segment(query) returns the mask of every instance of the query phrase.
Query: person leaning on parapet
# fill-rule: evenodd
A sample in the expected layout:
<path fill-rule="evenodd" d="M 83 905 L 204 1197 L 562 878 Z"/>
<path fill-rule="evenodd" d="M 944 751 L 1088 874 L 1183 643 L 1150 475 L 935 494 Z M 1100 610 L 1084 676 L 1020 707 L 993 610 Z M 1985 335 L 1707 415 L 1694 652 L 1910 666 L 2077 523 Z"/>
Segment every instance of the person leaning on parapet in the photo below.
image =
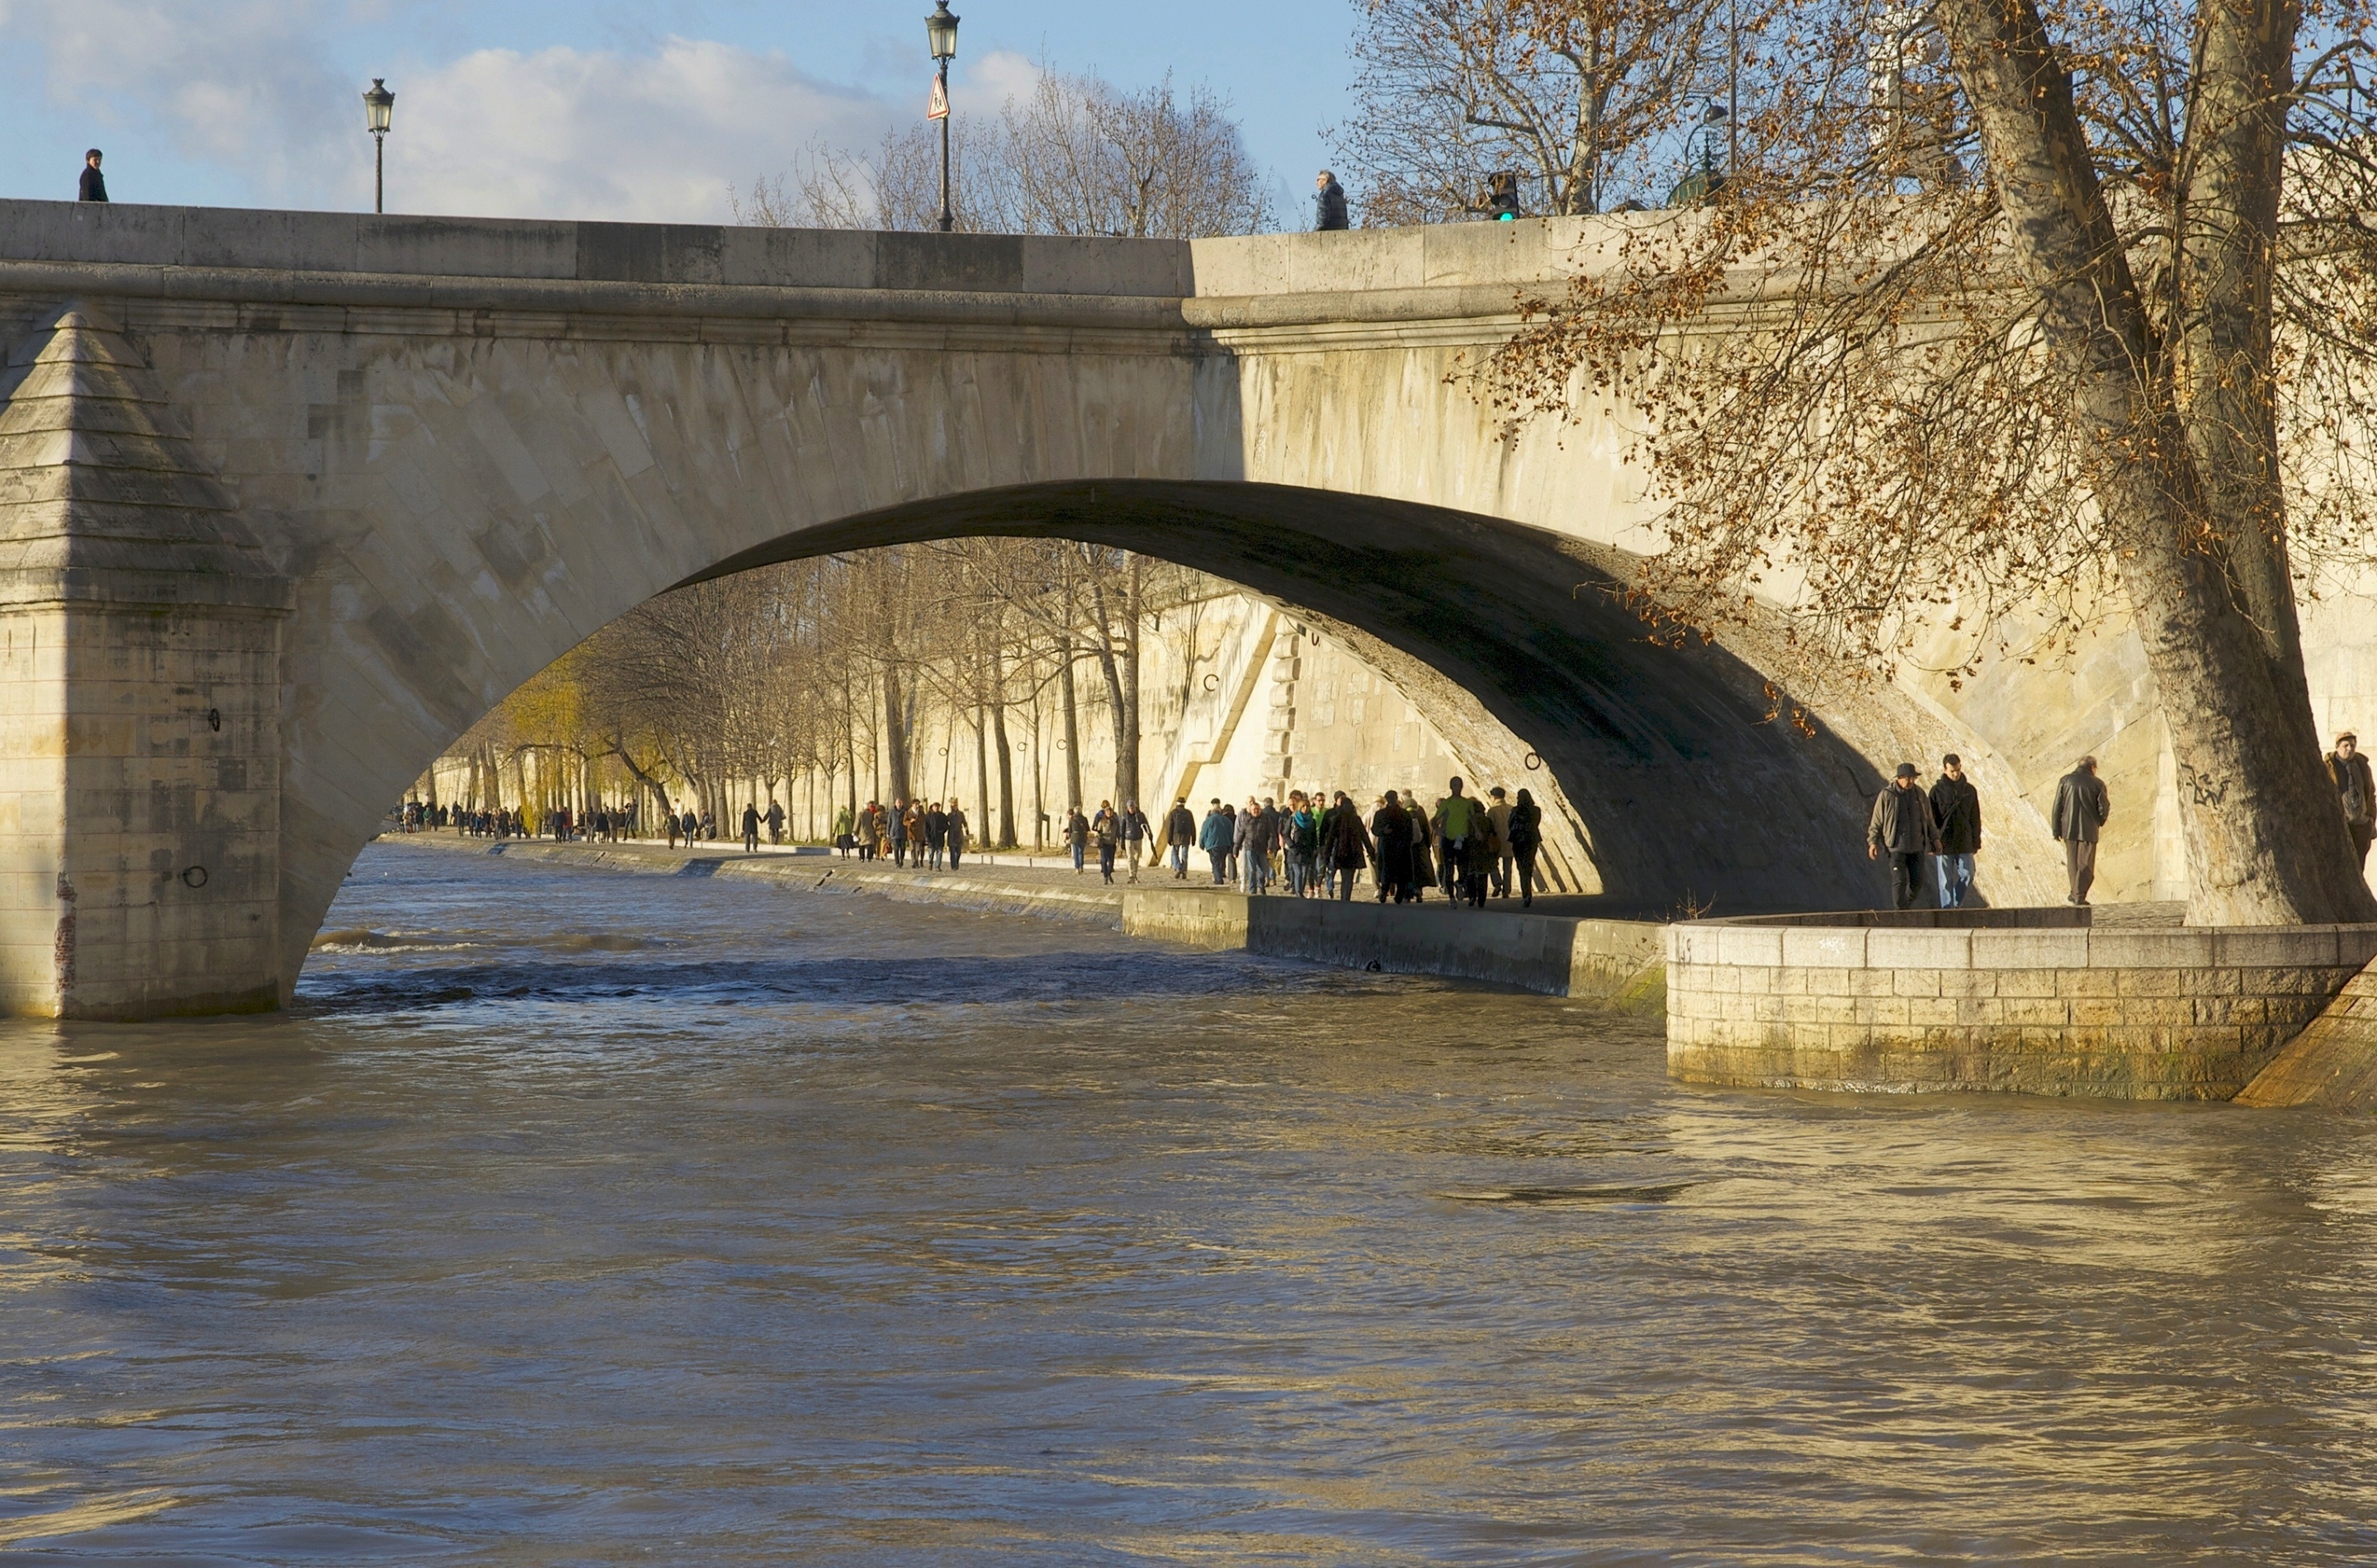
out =
<path fill-rule="evenodd" d="M 1951 752 L 1942 758 L 1942 773 L 1929 791 L 1929 803 L 1939 844 L 1935 858 L 1940 908 L 1961 908 L 1970 890 L 1975 873 L 1974 857 L 1981 844 L 1981 813 L 1977 788 L 1964 776 L 1960 757 Z"/>
<path fill-rule="evenodd" d="M 1316 184 L 1316 232 L 1344 231 L 1350 228 L 1346 194 L 1332 171 L 1324 169 L 1318 174 Z"/>
<path fill-rule="evenodd" d="M 1928 799 L 1917 782 L 1917 772 L 1912 763 L 1901 763 L 1893 779 L 1876 796 L 1869 820 L 1869 859 L 1889 856 L 1894 907 L 1903 911 L 1913 907 L 1919 889 L 1925 857 L 1935 851 L 1938 843 Z"/>
<path fill-rule="evenodd" d="M 2109 816 L 2109 793 L 2096 775 L 2098 764 L 2093 756 L 2083 757 L 2072 772 L 2060 781 L 2051 816 L 2052 836 L 2065 845 L 2069 888 L 2067 903 L 2085 906 L 2093 881 L 2099 831 Z"/>
<path fill-rule="evenodd" d="M 102 151 L 96 148 L 87 150 L 85 165 L 80 174 L 78 201 L 105 203 L 109 201 L 104 177 L 102 170 Z"/>
<path fill-rule="evenodd" d="M 1185 797 L 1177 797 L 1175 806 L 1166 817 L 1165 840 L 1170 853 L 1175 880 L 1187 880 L 1188 851 L 1198 844 L 1198 822 Z"/>
<path fill-rule="evenodd" d="M 2365 869 L 2373 837 L 2377 837 L 2377 782 L 2373 782 L 2370 759 L 2358 752 L 2357 736 L 2349 731 L 2337 735 L 2335 750 L 2324 760 L 2328 773 L 2338 791 L 2339 800 L 2357 856 L 2357 865 Z"/>

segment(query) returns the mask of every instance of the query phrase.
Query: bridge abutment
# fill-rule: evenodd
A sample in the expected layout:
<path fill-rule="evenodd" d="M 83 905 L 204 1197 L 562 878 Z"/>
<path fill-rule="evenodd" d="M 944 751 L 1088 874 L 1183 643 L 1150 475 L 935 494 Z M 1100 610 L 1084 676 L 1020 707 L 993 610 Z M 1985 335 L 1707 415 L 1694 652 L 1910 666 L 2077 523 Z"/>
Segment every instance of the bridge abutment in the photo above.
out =
<path fill-rule="evenodd" d="M 282 624 L 291 608 L 290 585 L 268 565 L 230 496 L 197 459 L 149 368 L 103 313 L 69 306 L 16 350 L 0 381 L 0 1007 L 23 1015 L 113 1019 L 272 1008 L 285 991 L 279 928 Z"/>

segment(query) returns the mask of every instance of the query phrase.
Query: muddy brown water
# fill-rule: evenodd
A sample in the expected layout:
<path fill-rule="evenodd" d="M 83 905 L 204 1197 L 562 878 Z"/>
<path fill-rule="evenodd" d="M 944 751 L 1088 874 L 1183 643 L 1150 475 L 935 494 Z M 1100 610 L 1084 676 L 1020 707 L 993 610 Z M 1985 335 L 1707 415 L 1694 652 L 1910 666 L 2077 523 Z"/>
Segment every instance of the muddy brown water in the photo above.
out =
<path fill-rule="evenodd" d="M 2353 1121 L 2214 1107 L 1711 1093 L 1667 1082 L 1656 1026 L 1534 995 L 1149 947 L 1083 927 L 720 881 L 587 873 L 380 846 L 358 863 L 289 1017 L 127 1027 L 6 1026 L 0 1051 L 0 1562 L 215 1563 L 2345 1563 L 2377 1557 L 2377 1132 Z"/>

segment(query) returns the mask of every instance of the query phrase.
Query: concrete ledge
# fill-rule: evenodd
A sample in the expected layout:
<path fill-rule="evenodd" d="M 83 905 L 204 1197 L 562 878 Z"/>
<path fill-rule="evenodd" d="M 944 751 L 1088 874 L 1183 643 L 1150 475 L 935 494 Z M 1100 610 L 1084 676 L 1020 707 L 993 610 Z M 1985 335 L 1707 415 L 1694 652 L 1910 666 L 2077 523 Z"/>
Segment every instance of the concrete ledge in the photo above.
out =
<path fill-rule="evenodd" d="M 1242 951 L 1343 966 L 1482 980 L 1552 995 L 1605 998 L 1633 1009 L 1656 1012 L 1666 1004 L 1660 928 L 1654 924 L 1427 905 L 1416 908 L 1351 901 L 1247 896 L 1222 889 L 1129 889 L 1124 899 L 1123 929 L 1129 934 L 1220 951 Z"/>
<path fill-rule="evenodd" d="M 2198 929 L 2174 927 L 2091 929 L 2084 910 L 1878 912 L 1883 918 L 1799 916 L 1676 925 L 1666 930 L 1669 1071 L 1683 1081 L 1759 1086 L 1900 1092 L 1959 1089 L 2157 1099 L 2228 1099 L 2255 1082 L 2258 1103 L 2299 1103 L 2311 1094 L 2366 1095 L 2377 1103 L 2377 997 L 2330 1006 L 2377 952 L 2377 926 Z M 2264 1073 L 2297 1036 L 2313 1037 L 2329 1043 L 2284 1072 Z"/>

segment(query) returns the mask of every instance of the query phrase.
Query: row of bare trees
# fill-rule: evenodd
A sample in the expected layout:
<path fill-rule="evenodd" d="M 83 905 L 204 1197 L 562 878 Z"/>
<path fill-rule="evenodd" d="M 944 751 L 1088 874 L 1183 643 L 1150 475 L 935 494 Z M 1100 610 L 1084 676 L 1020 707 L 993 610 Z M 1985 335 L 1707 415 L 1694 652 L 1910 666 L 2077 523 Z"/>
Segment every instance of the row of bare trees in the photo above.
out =
<path fill-rule="evenodd" d="M 1264 182 L 1224 102 L 1201 85 L 1181 91 L 1169 80 L 1139 91 L 1123 90 L 1093 77 L 1042 71 L 1028 95 L 1007 102 L 993 118 L 962 118 L 952 124 L 952 203 L 956 229 L 968 232 L 1172 238 L 1253 233 L 1270 227 L 1272 212 Z M 739 220 L 766 225 L 919 231 L 936 226 L 939 203 L 938 131 L 921 123 L 866 150 L 815 145 L 786 174 L 761 180 L 734 199 Z"/>
<path fill-rule="evenodd" d="M 603 797 L 605 778 L 643 799 L 639 820 L 694 803 L 728 824 L 747 798 L 780 800 L 808 829 L 870 800 L 962 797 L 987 804 L 976 825 L 997 845 L 1019 843 L 1018 738 L 1029 748 L 1030 839 L 1042 842 L 1055 806 L 1079 809 L 1087 798 L 1081 760 L 1086 729 L 1095 722 L 1114 746 L 1113 800 L 1139 799 L 1142 626 L 1168 606 L 1228 591 L 1208 578 L 1129 553 L 1062 540 L 973 538 L 803 560 L 699 583 L 650 601 L 599 632 L 483 720 L 448 755 L 463 771 L 465 809 L 531 800 L 550 806 Z M 949 773 L 971 758 L 971 778 Z"/>

